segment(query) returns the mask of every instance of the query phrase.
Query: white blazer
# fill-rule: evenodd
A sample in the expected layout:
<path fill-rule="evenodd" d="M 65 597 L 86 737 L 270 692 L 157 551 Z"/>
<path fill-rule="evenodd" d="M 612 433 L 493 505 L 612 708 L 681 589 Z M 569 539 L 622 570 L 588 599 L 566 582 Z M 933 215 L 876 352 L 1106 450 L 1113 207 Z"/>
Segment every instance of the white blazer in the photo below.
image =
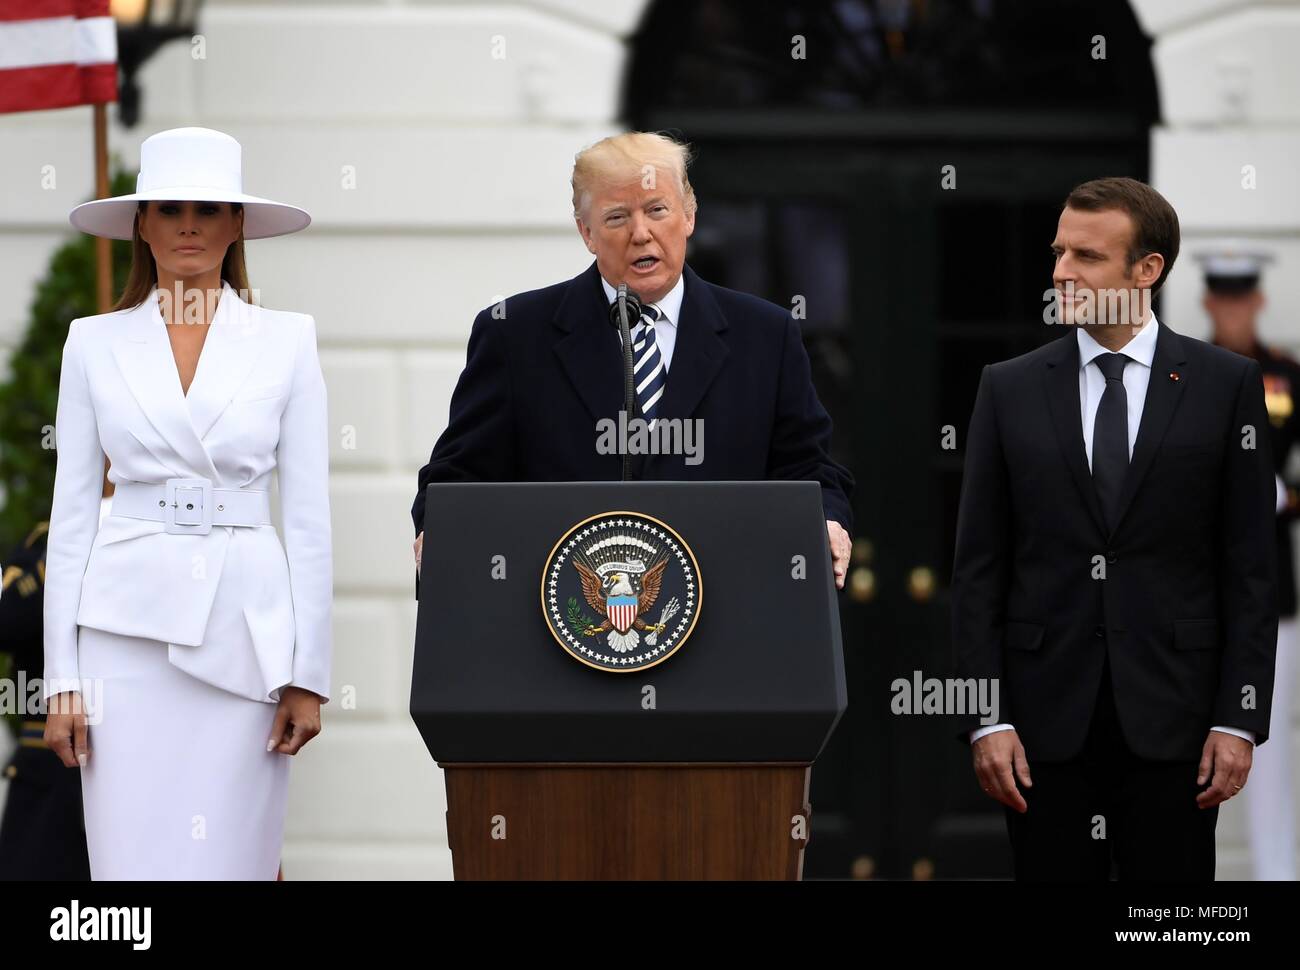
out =
<path fill-rule="evenodd" d="M 63 353 L 56 420 L 57 467 L 47 546 L 44 604 L 45 696 L 78 687 L 78 625 L 166 642 L 170 662 L 201 680 L 258 701 L 277 702 L 281 686 L 297 685 L 328 698 L 330 688 L 332 565 L 328 485 L 328 431 L 325 386 L 319 365 L 313 317 L 248 305 L 225 283 L 188 395 L 184 395 L 155 290 L 136 308 L 73 320 Z M 208 534 L 169 534 L 162 522 L 109 514 L 97 528 L 105 454 L 111 462 L 109 479 L 162 485 L 170 478 L 207 478 L 218 488 L 269 489 L 272 469 L 278 469 L 283 547 L 274 527 L 214 526 Z"/>

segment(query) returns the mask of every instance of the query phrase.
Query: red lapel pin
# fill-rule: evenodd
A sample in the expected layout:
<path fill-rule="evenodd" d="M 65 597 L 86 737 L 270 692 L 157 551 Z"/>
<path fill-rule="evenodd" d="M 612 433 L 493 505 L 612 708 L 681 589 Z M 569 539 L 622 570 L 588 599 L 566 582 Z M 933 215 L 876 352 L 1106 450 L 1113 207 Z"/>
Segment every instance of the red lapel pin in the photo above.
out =
<path fill-rule="evenodd" d="M 1180 374 L 1176 371 L 1171 371 L 1169 374 L 1169 378 L 1171 381 L 1178 382 L 1180 379 Z"/>

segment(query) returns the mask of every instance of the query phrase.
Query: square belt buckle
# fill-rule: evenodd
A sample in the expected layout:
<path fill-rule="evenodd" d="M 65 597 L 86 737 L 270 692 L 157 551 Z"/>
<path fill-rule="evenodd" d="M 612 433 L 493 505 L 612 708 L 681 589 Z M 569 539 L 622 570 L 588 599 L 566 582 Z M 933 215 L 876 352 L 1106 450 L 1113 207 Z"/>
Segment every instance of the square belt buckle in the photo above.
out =
<path fill-rule="evenodd" d="M 166 480 L 165 489 L 164 525 L 166 534 L 205 535 L 212 531 L 212 483 L 204 478 L 174 478 Z"/>

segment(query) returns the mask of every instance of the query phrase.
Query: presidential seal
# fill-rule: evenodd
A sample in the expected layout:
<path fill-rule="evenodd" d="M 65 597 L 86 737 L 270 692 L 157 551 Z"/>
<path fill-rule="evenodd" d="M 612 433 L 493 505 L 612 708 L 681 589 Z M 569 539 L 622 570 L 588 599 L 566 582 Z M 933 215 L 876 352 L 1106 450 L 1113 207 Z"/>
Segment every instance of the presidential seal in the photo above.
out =
<path fill-rule="evenodd" d="M 679 534 L 658 519 L 636 512 L 614 511 L 593 516 L 573 526 L 554 546 L 544 567 L 541 591 L 542 608 L 550 632 L 565 651 L 584 664 L 602 670 L 618 672 L 644 669 L 662 662 L 678 650 L 690 634 L 698 617 L 701 592 L 699 569 L 693 554 Z"/>

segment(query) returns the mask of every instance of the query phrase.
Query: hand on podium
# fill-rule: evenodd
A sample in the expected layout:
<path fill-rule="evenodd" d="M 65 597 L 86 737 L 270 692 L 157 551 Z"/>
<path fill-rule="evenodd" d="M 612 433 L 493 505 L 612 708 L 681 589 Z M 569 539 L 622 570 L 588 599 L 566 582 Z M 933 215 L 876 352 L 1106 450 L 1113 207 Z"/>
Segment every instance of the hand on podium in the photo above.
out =
<path fill-rule="evenodd" d="M 851 543 L 847 533 L 840 523 L 832 520 L 827 520 L 827 525 L 836 589 L 843 589 L 850 555 Z"/>

